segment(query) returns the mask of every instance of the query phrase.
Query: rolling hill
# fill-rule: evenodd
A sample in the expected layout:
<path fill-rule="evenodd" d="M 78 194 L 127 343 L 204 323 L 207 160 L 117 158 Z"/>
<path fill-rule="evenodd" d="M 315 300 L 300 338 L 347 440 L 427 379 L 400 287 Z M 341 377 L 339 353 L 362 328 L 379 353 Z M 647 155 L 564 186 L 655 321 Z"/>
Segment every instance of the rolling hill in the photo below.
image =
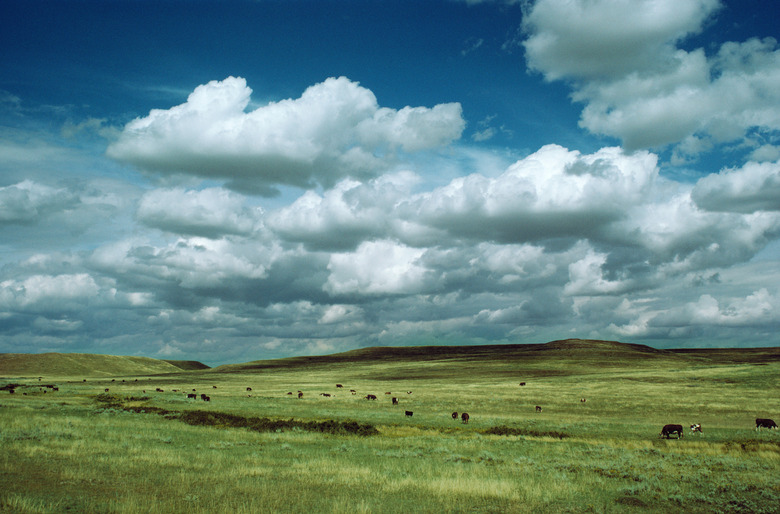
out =
<path fill-rule="evenodd" d="M 33 354 L 6 353 L 0 355 L 0 376 L 10 377 L 21 376 L 79 376 L 90 377 L 113 376 L 148 375 L 175 373 L 196 369 L 208 369 L 206 365 L 193 361 L 167 361 L 149 358 L 145 357 L 55 353 Z"/>

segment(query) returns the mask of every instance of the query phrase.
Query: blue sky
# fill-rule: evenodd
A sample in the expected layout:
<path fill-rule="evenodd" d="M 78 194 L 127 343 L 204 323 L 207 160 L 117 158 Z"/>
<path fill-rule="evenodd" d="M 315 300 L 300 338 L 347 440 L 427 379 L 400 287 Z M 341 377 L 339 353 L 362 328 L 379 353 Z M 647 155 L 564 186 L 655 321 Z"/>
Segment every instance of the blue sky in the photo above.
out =
<path fill-rule="evenodd" d="M 529 343 L 572 337 L 612 339 L 662 347 L 779 345 L 780 305 L 780 64 L 776 6 L 768 2 L 703 0 L 544 0 L 526 1 L 442 1 L 4 2 L 0 7 L 0 320 L 0 352 L 86 352 L 203 360 L 208 364 L 331 352 L 378 345 Z"/>

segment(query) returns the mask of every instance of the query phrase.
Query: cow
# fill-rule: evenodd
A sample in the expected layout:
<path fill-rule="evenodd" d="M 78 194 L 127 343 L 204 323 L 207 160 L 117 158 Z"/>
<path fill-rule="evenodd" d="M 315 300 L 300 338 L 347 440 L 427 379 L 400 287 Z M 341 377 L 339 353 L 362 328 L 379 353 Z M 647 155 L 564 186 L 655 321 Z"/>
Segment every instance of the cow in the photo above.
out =
<path fill-rule="evenodd" d="M 526 384 L 526 382 L 521 382 L 520 381 L 519 386 L 525 386 Z"/>
<path fill-rule="evenodd" d="M 156 392 L 164 392 L 164 390 L 160 388 L 156 388 Z"/>
<path fill-rule="evenodd" d="M 331 394 L 327 393 L 320 393 L 321 396 L 326 397 L 331 397 Z"/>
<path fill-rule="evenodd" d="M 464 411 L 461 415 L 461 417 L 462 423 L 467 424 L 469 420 L 469 414 L 465 412 Z"/>
<path fill-rule="evenodd" d="M 293 395 L 293 393 L 291 392 L 289 392 L 285 394 L 289 395 Z"/>
<path fill-rule="evenodd" d="M 215 385 L 212 386 L 213 389 L 217 389 L 217 386 Z"/>
<path fill-rule="evenodd" d="M 187 396 L 188 399 L 197 399 L 197 394 L 193 393 L 188 393 Z"/>
<path fill-rule="evenodd" d="M 414 416 L 413 415 L 413 411 L 405 411 L 405 416 L 410 417 Z"/>
<path fill-rule="evenodd" d="M 336 388 L 343 388 L 343 385 L 341 384 L 336 384 Z"/>
<path fill-rule="evenodd" d="M 412 391 L 407 391 L 407 394 L 412 394 Z"/>
<path fill-rule="evenodd" d="M 303 397 L 303 393 L 300 391 L 298 391 L 298 399 L 301 399 Z"/>
<path fill-rule="evenodd" d="M 758 418 L 754 421 L 756 421 L 756 430 L 760 430 L 762 428 L 773 429 L 777 429 L 778 425 L 771 419 L 763 418 Z"/>
<path fill-rule="evenodd" d="M 246 390 L 247 392 L 252 391 L 252 388 L 251 387 L 247 387 Z"/>
<path fill-rule="evenodd" d="M 390 391 L 383 393 L 386 395 L 391 395 L 392 393 L 393 392 L 388 392 Z"/>
<path fill-rule="evenodd" d="M 208 396 L 204 393 L 203 392 L 200 396 L 202 400 L 207 401 Z"/>
<path fill-rule="evenodd" d="M 207 402 L 210 402 L 210 397 L 205 395 L 204 394 L 203 400 Z"/>
<path fill-rule="evenodd" d="M 586 401 L 586 399 L 585 398 L 581 398 L 580 401 L 581 403 L 585 403 Z"/>
<path fill-rule="evenodd" d="M 454 412 L 453 412 L 451 416 L 453 420 L 457 420 L 458 418 L 458 412 L 456 411 Z"/>
<path fill-rule="evenodd" d="M 668 424 L 663 427 L 659 437 L 669 439 L 672 434 L 677 434 L 677 439 L 683 438 L 684 433 L 682 425 L 676 424 Z"/>
<path fill-rule="evenodd" d="M 398 405 L 398 403 L 399 403 L 397 398 L 395 397 L 393 397 L 392 400 L 392 404 L 394 405 Z"/>
<path fill-rule="evenodd" d="M 352 389 L 350 389 L 350 394 L 351 392 L 354 396 L 356 394 L 356 390 Z"/>
<path fill-rule="evenodd" d="M 104 392 L 108 393 L 109 392 L 109 388 L 105 388 Z"/>
<path fill-rule="evenodd" d="M 536 406 L 535 407 L 535 411 L 538 412 L 542 412 L 542 407 L 538 405 Z"/>
<path fill-rule="evenodd" d="M 699 433 L 703 433 L 702 431 L 701 424 L 697 423 L 690 425 L 691 432 L 692 434 L 697 432 Z"/>
<path fill-rule="evenodd" d="M 377 398 L 376 396 L 372 394 L 368 394 L 365 398 L 367 400 L 377 400 Z"/>

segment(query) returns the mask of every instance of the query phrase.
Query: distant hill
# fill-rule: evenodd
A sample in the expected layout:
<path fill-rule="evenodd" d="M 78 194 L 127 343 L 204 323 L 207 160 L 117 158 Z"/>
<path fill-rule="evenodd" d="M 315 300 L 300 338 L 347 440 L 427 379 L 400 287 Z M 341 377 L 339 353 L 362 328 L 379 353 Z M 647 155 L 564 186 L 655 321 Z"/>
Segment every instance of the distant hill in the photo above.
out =
<path fill-rule="evenodd" d="M 10 377 L 15 376 L 81 376 L 88 377 L 145 375 L 174 373 L 198 369 L 208 369 L 207 365 L 194 361 L 166 361 L 144 357 L 57 353 L 29 354 L 8 353 L 0 355 L 0 376 Z"/>
<path fill-rule="evenodd" d="M 483 372 L 502 373 L 509 367 L 522 365 L 525 369 L 536 368 L 538 374 L 544 374 L 549 363 L 565 363 L 572 372 L 576 369 L 597 371 L 609 367 L 630 365 L 639 367 L 697 363 L 753 363 L 780 362 L 780 348 L 716 349 L 699 349 L 673 350 L 657 349 L 644 345 L 598 340 L 568 339 L 539 344 L 519 344 L 456 346 L 369 347 L 336 354 L 253 361 L 241 364 L 232 364 L 215 367 L 211 371 L 228 373 L 257 372 L 318 366 L 335 366 L 353 364 L 394 364 L 405 369 L 398 376 L 423 372 L 432 376 L 439 370 L 445 375 L 445 367 L 466 367 L 470 364 L 478 365 Z"/>
<path fill-rule="evenodd" d="M 502 362 L 521 361 L 525 362 L 542 361 L 553 358 L 609 365 L 610 361 L 620 360 L 622 365 L 629 361 L 641 361 L 663 359 L 675 361 L 685 359 L 671 351 L 655 349 L 645 345 L 629 344 L 612 341 L 570 339 L 540 344 L 518 344 L 459 346 L 369 347 L 336 354 L 255 361 L 242 364 L 233 364 L 220 366 L 212 369 L 218 372 L 238 372 L 252 370 L 292 368 L 316 365 L 381 362 L 405 363 L 438 361 L 443 362 L 470 361 L 474 362 L 495 361 Z"/>

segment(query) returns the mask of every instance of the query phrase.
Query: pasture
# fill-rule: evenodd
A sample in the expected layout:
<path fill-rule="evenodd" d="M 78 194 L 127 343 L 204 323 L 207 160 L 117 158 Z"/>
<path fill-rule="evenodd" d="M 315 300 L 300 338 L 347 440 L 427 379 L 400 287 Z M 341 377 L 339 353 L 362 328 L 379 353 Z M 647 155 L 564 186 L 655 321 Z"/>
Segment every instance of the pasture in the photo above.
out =
<path fill-rule="evenodd" d="M 449 349 L 369 349 L 331 357 L 292 359 L 169 373 L 80 376 L 67 375 L 21 376 L 0 367 L 0 387 L 14 384 L 14 394 L 0 389 L 0 510 L 15 512 L 626 512 L 777 512 L 780 504 L 780 431 L 755 430 L 755 417 L 780 419 L 780 350 L 770 349 L 756 353 L 717 351 L 665 352 L 615 343 L 577 341 L 502 350 L 495 347 Z M 684 425 L 683 439 L 659 439 L 660 428 L 669 423 Z M 452 419 L 453 412 L 470 414 L 469 423 Z M 701 422 L 703 433 L 691 434 L 689 425 Z"/>

